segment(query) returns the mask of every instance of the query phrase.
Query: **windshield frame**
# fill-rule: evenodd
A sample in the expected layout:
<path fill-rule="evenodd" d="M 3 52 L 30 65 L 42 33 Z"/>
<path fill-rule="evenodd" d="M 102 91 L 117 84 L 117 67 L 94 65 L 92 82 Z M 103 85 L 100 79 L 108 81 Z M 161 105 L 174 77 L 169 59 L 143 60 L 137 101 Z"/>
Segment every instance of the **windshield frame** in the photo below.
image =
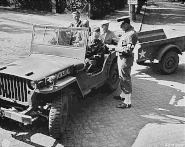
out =
<path fill-rule="evenodd" d="M 88 36 L 89 38 L 88 28 L 78 27 L 66 27 L 60 26 L 42 25 L 33 25 L 32 39 L 31 42 L 31 54 L 44 54 L 60 56 L 65 57 L 70 57 L 79 59 L 84 61 L 87 47 L 88 43 Z M 64 30 L 79 31 L 84 31 L 85 36 L 84 37 L 84 43 L 83 45 L 79 47 L 75 46 L 68 46 L 55 44 L 55 45 L 52 44 L 36 43 L 34 41 L 35 32 L 35 28 L 48 29 Z M 41 37 L 43 35 L 44 38 L 44 34 L 41 33 Z M 75 52 L 73 53 L 68 53 L 70 52 Z M 41 39 L 43 39 L 42 37 Z M 48 48 L 48 52 L 47 50 Z"/>

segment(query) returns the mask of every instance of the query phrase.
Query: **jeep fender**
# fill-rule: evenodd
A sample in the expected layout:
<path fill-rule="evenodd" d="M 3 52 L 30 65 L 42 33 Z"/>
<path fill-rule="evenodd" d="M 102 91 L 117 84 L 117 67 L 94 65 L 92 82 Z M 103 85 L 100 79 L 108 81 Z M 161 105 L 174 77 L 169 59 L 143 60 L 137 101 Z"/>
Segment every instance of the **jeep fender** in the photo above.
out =
<path fill-rule="evenodd" d="M 61 80 L 56 82 L 55 85 L 48 87 L 46 87 L 42 89 L 36 89 L 35 92 L 38 93 L 47 94 L 56 92 L 61 90 L 67 87 L 72 86 L 74 87 L 75 85 L 75 90 L 79 90 L 77 91 L 80 92 L 80 95 L 84 96 L 84 94 L 81 89 L 76 78 L 76 77 L 69 76 Z"/>
<path fill-rule="evenodd" d="M 178 53 L 178 54 L 182 54 L 181 50 L 180 49 L 177 45 L 169 44 L 163 47 L 159 50 L 156 58 L 160 61 L 165 53 L 169 51 L 173 51 L 172 50 Z"/>

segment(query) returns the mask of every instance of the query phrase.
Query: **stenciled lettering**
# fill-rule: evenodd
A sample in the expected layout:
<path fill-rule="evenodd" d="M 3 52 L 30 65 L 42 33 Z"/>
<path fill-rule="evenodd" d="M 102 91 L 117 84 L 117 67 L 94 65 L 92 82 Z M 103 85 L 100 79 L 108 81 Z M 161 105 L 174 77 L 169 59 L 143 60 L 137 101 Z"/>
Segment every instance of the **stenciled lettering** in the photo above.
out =
<path fill-rule="evenodd" d="M 58 73 L 57 78 L 58 79 L 66 75 L 70 74 L 70 70 L 68 69 L 65 70 Z"/>

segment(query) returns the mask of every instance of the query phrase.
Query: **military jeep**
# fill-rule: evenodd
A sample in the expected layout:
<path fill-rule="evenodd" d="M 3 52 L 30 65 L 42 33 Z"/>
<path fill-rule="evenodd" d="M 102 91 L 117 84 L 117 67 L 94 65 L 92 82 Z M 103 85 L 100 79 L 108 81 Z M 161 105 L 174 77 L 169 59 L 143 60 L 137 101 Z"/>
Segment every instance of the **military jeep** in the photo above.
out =
<path fill-rule="evenodd" d="M 52 137 L 59 138 L 65 129 L 68 113 L 68 108 L 70 111 L 70 106 L 79 98 L 83 97 L 93 89 L 95 89 L 106 84 L 107 91 L 113 91 L 117 89 L 119 82 L 116 53 L 112 51 L 105 53 L 104 63 L 103 63 L 101 68 L 95 69 L 90 72 L 87 71 L 85 60 L 88 44 L 89 33 L 87 28 L 74 28 L 50 26 L 33 25 L 33 29 L 32 38 L 30 51 L 30 55 L 23 59 L 16 61 L 5 66 L 0 67 L 0 117 L 6 117 L 19 122 L 25 125 L 31 124 L 40 117 L 48 118 L 49 124 L 49 132 Z M 73 35 L 78 33 L 78 42 L 72 41 Z"/>

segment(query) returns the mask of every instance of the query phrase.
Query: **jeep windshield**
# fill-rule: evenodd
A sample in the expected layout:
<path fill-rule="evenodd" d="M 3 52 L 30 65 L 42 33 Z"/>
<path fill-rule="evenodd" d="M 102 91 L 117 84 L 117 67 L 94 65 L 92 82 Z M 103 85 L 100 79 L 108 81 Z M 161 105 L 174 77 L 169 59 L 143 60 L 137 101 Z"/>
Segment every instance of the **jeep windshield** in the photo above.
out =
<path fill-rule="evenodd" d="M 46 54 L 59 56 L 66 57 L 79 58 L 77 59 L 84 60 L 85 58 L 86 49 L 88 37 L 88 28 L 74 28 L 64 27 L 50 26 L 34 25 L 33 27 L 33 31 L 31 47 L 31 53 L 34 54 Z"/>
<path fill-rule="evenodd" d="M 35 25 L 33 31 L 33 38 L 32 43 L 37 44 L 54 45 L 68 46 L 77 47 L 82 47 L 86 45 L 87 43 L 86 41 L 88 36 L 87 29 L 85 28 L 77 28 L 61 27 L 49 26 L 45 26 Z"/>

